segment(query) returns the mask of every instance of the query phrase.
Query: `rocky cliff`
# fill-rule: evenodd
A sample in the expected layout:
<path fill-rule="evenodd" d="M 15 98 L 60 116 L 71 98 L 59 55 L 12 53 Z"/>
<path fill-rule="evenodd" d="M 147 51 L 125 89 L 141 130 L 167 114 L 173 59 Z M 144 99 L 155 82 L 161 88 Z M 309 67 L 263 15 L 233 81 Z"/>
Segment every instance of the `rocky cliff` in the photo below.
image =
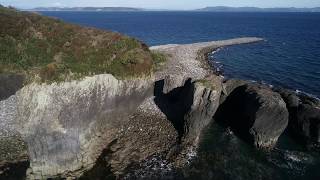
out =
<path fill-rule="evenodd" d="M 222 78 L 210 74 L 209 68 L 204 69 L 206 61 L 197 61 L 192 57 L 197 58 L 199 53 L 205 48 L 211 48 L 220 47 L 227 44 L 221 42 L 210 42 L 212 43 L 196 44 L 198 48 L 189 59 L 173 57 L 163 50 L 157 52 L 165 53 L 170 57 L 162 68 L 152 76 L 143 76 L 118 80 L 113 75 L 107 74 L 89 76 L 82 79 L 63 82 L 43 83 L 35 82 L 13 88 L 8 95 L 4 95 L 1 104 L 1 140 L 18 137 L 16 141 L 21 147 L 22 156 L 17 152 L 16 157 L 31 165 L 23 167 L 28 169 L 26 176 L 30 179 L 37 179 L 61 177 L 92 177 L 101 164 L 105 164 L 104 168 L 110 167 L 112 172 L 117 175 L 121 175 L 130 165 L 137 163 L 155 154 L 165 155 L 169 159 L 174 159 L 191 146 L 195 146 L 202 129 L 209 123 L 219 105 L 219 101 L 222 88 Z M 183 77 L 170 73 L 175 71 L 168 67 L 181 68 L 179 73 L 183 73 Z M 185 50 L 185 46 L 192 50 L 192 45 L 179 45 L 179 49 Z M 6 178 L 13 169 L 7 169 L 3 174 Z M 243 42 L 243 38 L 232 42 Z M 200 71 L 190 71 L 193 67 Z M 7 153 L 11 149 L 7 148 L 3 153 Z M 257 40 L 248 38 L 248 42 Z M 176 55 L 182 55 L 180 50 Z"/>
<path fill-rule="evenodd" d="M 0 158 L 0 179 L 17 178 L 42 179 L 60 177 L 79 177 L 94 166 L 100 155 L 127 129 L 123 129 L 130 123 L 130 116 L 145 99 L 153 94 L 153 69 L 156 65 L 154 56 L 149 50 L 146 45 L 135 39 L 116 33 L 69 24 L 57 19 L 45 17 L 35 13 L 22 12 L 0 6 L 0 21 L 2 25 L 0 29 L 0 81 L 0 141 L 1 145 Z"/>
<path fill-rule="evenodd" d="M 13 96 L 1 102 L 1 109 L 2 123 L 20 134 L 22 138 L 27 144 L 30 161 L 30 177 L 37 179 L 52 177 L 59 175 L 64 177 L 68 175 L 76 177 L 82 172 L 91 168 L 103 149 L 118 137 L 121 132 L 123 127 L 129 120 L 128 116 L 136 110 L 136 108 L 144 99 L 152 94 L 152 78 L 128 80 L 118 80 L 110 75 L 97 75 L 92 77 L 88 77 L 81 81 L 75 81 L 56 84 L 30 84 L 24 87 Z"/>

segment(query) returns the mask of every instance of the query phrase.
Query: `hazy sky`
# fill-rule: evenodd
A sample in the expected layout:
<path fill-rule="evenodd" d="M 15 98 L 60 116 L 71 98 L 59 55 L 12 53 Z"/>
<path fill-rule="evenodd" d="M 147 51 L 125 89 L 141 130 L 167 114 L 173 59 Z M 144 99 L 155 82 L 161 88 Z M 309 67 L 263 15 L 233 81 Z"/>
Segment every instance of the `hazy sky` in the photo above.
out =
<path fill-rule="evenodd" d="M 94 7 L 103 6 L 113 6 L 132 7 L 153 8 L 178 9 L 191 9 L 200 8 L 208 6 L 237 6 L 235 7 L 244 6 L 267 7 L 320 7 L 320 0 L 0 0 L 0 4 L 14 6 L 20 8 L 29 8 L 42 6 L 49 7 L 55 6 L 64 7 L 89 6 L 96 6 Z"/>

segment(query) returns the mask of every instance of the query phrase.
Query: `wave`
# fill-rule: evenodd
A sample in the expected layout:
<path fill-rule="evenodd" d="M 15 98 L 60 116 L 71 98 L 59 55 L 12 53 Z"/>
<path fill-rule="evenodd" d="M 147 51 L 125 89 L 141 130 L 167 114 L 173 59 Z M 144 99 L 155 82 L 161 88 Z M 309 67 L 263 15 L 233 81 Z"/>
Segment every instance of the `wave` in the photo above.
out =
<path fill-rule="evenodd" d="M 295 89 L 296 94 L 299 95 L 304 95 L 318 100 L 319 102 L 320 100 L 320 98 L 317 96 L 313 94 L 305 92 L 301 90 L 297 89 Z"/>

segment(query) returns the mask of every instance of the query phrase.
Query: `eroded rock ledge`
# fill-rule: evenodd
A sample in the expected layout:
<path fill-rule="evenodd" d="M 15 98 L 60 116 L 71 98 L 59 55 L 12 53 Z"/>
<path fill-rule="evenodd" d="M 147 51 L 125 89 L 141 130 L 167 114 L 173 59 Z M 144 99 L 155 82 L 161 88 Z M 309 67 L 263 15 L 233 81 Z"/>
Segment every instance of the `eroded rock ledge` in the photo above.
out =
<path fill-rule="evenodd" d="M 154 81 L 152 77 L 138 78 L 130 80 L 118 80 L 111 75 L 96 75 L 98 76 L 88 77 L 80 81 L 77 81 L 48 84 L 39 84 L 33 83 L 25 86 L 14 95 L 0 102 L 1 126 L 1 134 L 3 138 L 14 136 L 21 136 L 26 143 L 28 148 L 28 153 L 30 160 L 30 167 L 28 171 L 28 178 L 33 179 L 40 179 L 52 177 L 78 177 L 85 171 L 90 169 L 105 148 L 112 142 L 116 141 L 128 123 L 130 114 L 132 114 L 143 100 L 151 95 Z"/>
<path fill-rule="evenodd" d="M 150 50 L 162 52 L 167 55 L 167 61 L 161 69 L 155 73 L 155 77 L 145 77 L 123 80 L 119 80 L 110 75 L 98 75 L 80 80 L 49 85 L 45 84 L 30 84 L 23 87 L 13 95 L 0 101 L 0 130 L 1 139 L 17 137 L 25 142 L 27 148 L 18 153 L 16 157 L 29 157 L 30 165 L 27 174 L 27 178 L 32 179 L 57 178 L 79 178 L 86 179 L 99 178 L 101 171 L 110 173 L 103 176 L 112 175 L 119 177 L 123 177 L 125 171 L 139 163 L 155 155 L 159 155 L 177 166 L 182 166 L 186 163 L 188 151 L 197 145 L 202 129 L 208 125 L 213 118 L 223 122 L 237 130 L 238 126 L 228 119 L 223 112 L 232 113 L 228 107 L 234 108 L 243 117 L 250 116 L 249 121 L 245 122 L 246 128 L 238 129 L 241 134 L 250 135 L 243 137 L 258 147 L 271 147 L 276 143 L 277 139 L 286 128 L 289 120 L 289 127 L 299 127 L 299 135 L 313 142 L 319 142 L 319 104 L 298 98 L 297 102 L 283 92 L 275 91 L 268 87 L 257 87 L 245 81 L 230 80 L 225 82 L 223 78 L 214 74 L 205 59 L 206 53 L 220 47 L 238 44 L 258 42 L 261 38 L 241 38 L 222 41 L 218 41 L 181 45 L 168 45 L 151 47 Z M 241 112 L 242 105 L 238 98 L 244 98 L 248 111 Z M 282 114 L 276 118 L 266 118 L 266 112 L 273 114 Z M 272 126 L 263 126 L 271 121 Z M 306 112 L 313 112 L 312 117 Z M 0 176 L 6 177 L 7 173 Z"/>

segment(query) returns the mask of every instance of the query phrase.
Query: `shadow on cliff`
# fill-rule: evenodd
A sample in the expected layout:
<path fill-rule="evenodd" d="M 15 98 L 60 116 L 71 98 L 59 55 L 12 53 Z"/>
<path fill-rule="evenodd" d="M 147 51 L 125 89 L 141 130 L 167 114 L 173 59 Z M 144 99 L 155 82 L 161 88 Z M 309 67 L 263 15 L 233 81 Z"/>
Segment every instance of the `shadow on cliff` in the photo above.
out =
<path fill-rule="evenodd" d="M 115 180 L 116 178 L 116 176 L 112 173 L 110 163 L 109 165 L 108 158 L 113 152 L 111 149 L 111 146 L 118 142 L 116 141 L 118 140 L 114 140 L 103 150 L 101 154 L 96 161 L 93 167 L 89 170 L 84 173 L 79 179 L 80 180 L 93 180 L 91 179 L 98 180 Z"/>
<path fill-rule="evenodd" d="M 21 180 L 26 179 L 26 176 L 27 170 L 30 166 L 30 162 L 27 160 L 23 161 L 10 164 L 1 165 L 0 170 L 0 179 L 7 180 Z"/>
<path fill-rule="evenodd" d="M 171 122 L 178 133 L 179 137 L 178 136 L 179 143 L 185 132 L 184 133 L 185 125 L 185 116 L 190 110 L 193 103 L 194 85 L 191 81 L 191 78 L 185 82 L 184 86 L 180 87 L 178 87 L 174 89 L 168 93 L 163 93 L 164 85 L 164 80 L 160 80 L 156 82 L 155 83 L 154 93 L 155 97 L 155 102 L 156 104 L 162 112 L 166 115 L 167 119 Z"/>
<path fill-rule="evenodd" d="M 0 101 L 4 100 L 15 94 L 15 93 L 23 87 L 23 85 L 25 77 L 23 75 L 15 74 L 8 74 L 0 73 L 0 83 L 1 81 L 0 90 Z"/>
<path fill-rule="evenodd" d="M 229 128 L 240 138 L 247 142 L 253 144 L 254 140 L 249 132 L 250 129 L 253 125 L 255 117 L 248 116 L 258 111 L 260 104 L 254 101 L 246 101 L 246 94 L 243 93 L 245 86 L 240 86 L 230 93 L 222 104 L 218 108 L 214 116 L 214 120 L 222 127 L 226 129 Z"/>

